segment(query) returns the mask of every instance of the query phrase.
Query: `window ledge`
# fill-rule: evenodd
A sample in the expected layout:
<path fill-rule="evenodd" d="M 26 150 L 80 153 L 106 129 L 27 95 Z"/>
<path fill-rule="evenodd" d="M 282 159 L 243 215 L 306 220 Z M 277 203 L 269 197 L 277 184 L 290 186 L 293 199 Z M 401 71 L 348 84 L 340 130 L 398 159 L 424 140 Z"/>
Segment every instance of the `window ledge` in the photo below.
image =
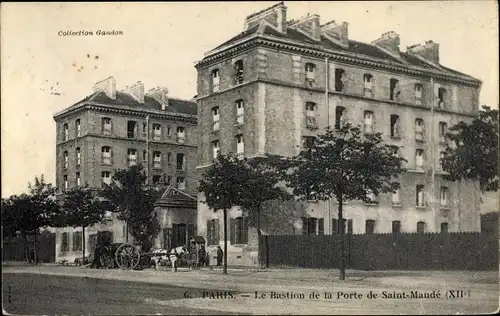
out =
<path fill-rule="evenodd" d="M 445 211 L 449 211 L 450 209 L 450 207 L 448 206 L 440 206 L 440 210 Z"/>
<path fill-rule="evenodd" d="M 390 136 L 391 139 L 396 140 L 401 140 L 401 136 Z"/>
<path fill-rule="evenodd" d="M 364 204 L 367 206 L 379 206 L 379 203 L 377 202 L 369 202 Z"/>
<path fill-rule="evenodd" d="M 416 209 L 420 209 L 423 210 L 427 209 L 427 206 L 416 206 Z"/>
<path fill-rule="evenodd" d="M 402 208 L 402 204 L 400 203 L 394 204 L 393 202 L 392 207 L 395 208 Z"/>
<path fill-rule="evenodd" d="M 408 169 L 407 172 L 410 173 L 419 173 L 424 174 L 425 172 L 425 170 L 421 169 Z"/>
<path fill-rule="evenodd" d="M 244 123 L 238 123 L 234 124 L 235 127 L 239 127 L 244 125 Z"/>

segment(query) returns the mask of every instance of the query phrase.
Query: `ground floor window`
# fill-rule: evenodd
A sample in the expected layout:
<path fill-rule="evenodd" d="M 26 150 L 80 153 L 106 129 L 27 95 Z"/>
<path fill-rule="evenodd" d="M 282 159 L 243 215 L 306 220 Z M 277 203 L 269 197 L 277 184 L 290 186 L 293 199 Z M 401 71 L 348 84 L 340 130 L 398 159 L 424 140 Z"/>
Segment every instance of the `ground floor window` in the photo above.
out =
<path fill-rule="evenodd" d="M 232 245 L 237 244 L 247 244 L 248 242 L 248 217 L 238 217 L 236 218 L 232 218 L 230 221 L 230 242 Z"/>
<path fill-rule="evenodd" d="M 324 219 L 322 218 L 308 217 L 302 217 L 302 234 L 305 235 L 323 235 L 324 233 Z"/>
<path fill-rule="evenodd" d="M 213 219 L 211 220 L 207 220 L 207 246 L 214 245 L 218 245 L 220 240 L 219 231 L 220 231 L 219 220 L 217 219 Z"/>
<path fill-rule="evenodd" d="M 82 232 L 78 231 L 73 233 L 73 246 L 72 250 L 75 251 L 82 251 L 82 240 L 83 242 L 82 236 Z"/>
<path fill-rule="evenodd" d="M 351 234 L 353 233 L 353 220 L 351 219 L 343 219 L 344 225 L 344 233 Z M 331 228 L 332 234 L 340 234 L 340 221 L 337 219 L 333 218 L 332 221 L 332 230 Z"/>
<path fill-rule="evenodd" d="M 65 252 L 69 251 L 69 237 L 67 232 L 63 232 L 61 235 L 61 246 L 60 248 L 61 252 Z"/>

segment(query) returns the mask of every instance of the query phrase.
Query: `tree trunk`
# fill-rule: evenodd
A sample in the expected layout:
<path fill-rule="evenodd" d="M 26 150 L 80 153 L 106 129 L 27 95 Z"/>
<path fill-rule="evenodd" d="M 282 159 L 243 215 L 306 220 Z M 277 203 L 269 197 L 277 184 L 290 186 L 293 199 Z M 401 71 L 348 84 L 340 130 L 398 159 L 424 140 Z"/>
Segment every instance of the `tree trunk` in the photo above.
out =
<path fill-rule="evenodd" d="M 37 264 L 37 248 L 36 250 L 37 246 L 37 230 L 35 230 L 34 233 L 34 238 L 33 247 L 34 245 L 33 251 L 34 257 L 33 259 L 36 266 Z"/>
<path fill-rule="evenodd" d="M 340 194 L 338 200 L 339 205 L 338 214 L 338 218 L 340 238 L 340 250 L 341 254 L 340 259 L 340 280 L 345 280 L 345 254 L 344 235 L 344 231 L 345 225 L 343 217 L 343 199 L 342 194 Z"/>
<path fill-rule="evenodd" d="M 29 243 L 26 235 L 24 234 L 23 233 L 24 245 L 25 259 L 29 264 Z"/>
<path fill-rule="evenodd" d="M 227 244 L 228 240 L 227 231 L 227 211 L 225 208 L 223 211 L 224 220 L 223 218 L 224 232 L 224 242 L 223 265 L 223 274 L 227 274 Z"/>
<path fill-rule="evenodd" d="M 86 249 L 85 234 L 85 226 L 82 226 L 82 266 L 85 265 L 85 253 Z"/>
<path fill-rule="evenodd" d="M 257 218 L 256 219 L 257 239 L 258 245 L 257 250 L 258 248 L 257 255 L 257 262 L 258 262 L 260 267 L 262 268 L 263 265 L 261 264 L 260 251 L 259 252 L 260 246 L 261 233 L 260 226 L 260 205 L 257 209 L 256 214 Z"/>

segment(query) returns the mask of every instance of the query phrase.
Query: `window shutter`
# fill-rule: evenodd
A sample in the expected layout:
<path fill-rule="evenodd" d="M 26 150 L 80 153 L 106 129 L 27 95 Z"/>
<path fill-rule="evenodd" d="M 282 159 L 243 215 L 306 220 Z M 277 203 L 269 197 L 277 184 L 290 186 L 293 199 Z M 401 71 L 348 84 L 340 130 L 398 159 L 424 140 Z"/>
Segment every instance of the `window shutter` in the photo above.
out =
<path fill-rule="evenodd" d="M 188 243 L 189 241 L 193 236 L 194 238 L 194 224 L 187 224 L 187 233 Z"/>
<path fill-rule="evenodd" d="M 243 243 L 248 244 L 248 216 L 244 217 L 243 218 Z"/>
<path fill-rule="evenodd" d="M 319 218 L 318 221 L 318 235 L 324 235 L 324 218 Z"/>
<path fill-rule="evenodd" d="M 303 235 L 307 235 L 308 234 L 307 219 L 308 218 L 302 217 L 302 233 Z"/>
<path fill-rule="evenodd" d="M 213 222 L 215 222 L 215 227 L 214 232 L 215 230 L 214 237 L 214 245 L 218 245 L 220 241 L 220 227 L 219 220 L 217 219 Z"/>
<path fill-rule="evenodd" d="M 347 233 L 352 234 L 353 230 L 353 221 L 354 220 L 350 219 L 348 220 L 347 221 L 348 226 L 347 229 Z"/>
<path fill-rule="evenodd" d="M 438 101 L 439 103 L 439 85 L 435 84 L 434 85 L 434 96 L 433 94 L 434 99 L 430 101 L 433 103 L 431 104 L 435 107 L 437 107 L 439 106 Z"/>
<path fill-rule="evenodd" d="M 333 218 L 332 221 L 332 229 L 331 227 L 332 234 L 338 234 L 338 223 L 337 219 Z"/>
<path fill-rule="evenodd" d="M 211 245 L 212 243 L 213 235 L 211 221 L 209 220 L 207 220 L 206 225 L 206 231 L 207 245 Z"/>
<path fill-rule="evenodd" d="M 230 244 L 232 245 L 236 244 L 235 227 L 236 222 L 235 219 L 231 218 L 230 219 L 230 233 L 229 231 L 230 237 Z"/>

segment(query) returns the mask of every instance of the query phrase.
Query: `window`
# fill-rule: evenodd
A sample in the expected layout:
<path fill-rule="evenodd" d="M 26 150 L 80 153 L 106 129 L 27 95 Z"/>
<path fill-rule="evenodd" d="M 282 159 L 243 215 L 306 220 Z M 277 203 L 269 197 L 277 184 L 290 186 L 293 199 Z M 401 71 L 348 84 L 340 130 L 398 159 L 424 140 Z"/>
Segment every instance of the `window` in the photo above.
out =
<path fill-rule="evenodd" d="M 219 107 L 214 107 L 213 109 L 212 107 L 213 123 L 213 131 L 219 131 L 220 128 L 219 123 L 220 118 L 219 111 Z"/>
<path fill-rule="evenodd" d="M 153 168 L 157 169 L 161 169 L 162 168 L 161 155 L 162 157 L 161 152 L 158 151 L 154 151 L 153 154 Z"/>
<path fill-rule="evenodd" d="M 417 222 L 417 233 L 424 233 L 426 229 L 426 223 L 422 221 L 418 221 L 420 222 Z"/>
<path fill-rule="evenodd" d="M 220 238 L 219 233 L 220 229 L 219 220 L 215 219 L 211 219 L 213 220 L 207 220 L 207 246 L 214 245 L 219 245 Z"/>
<path fill-rule="evenodd" d="M 422 170 L 424 167 L 424 150 L 422 149 L 416 149 L 415 164 L 415 168 L 418 170 Z"/>
<path fill-rule="evenodd" d="M 415 139 L 418 141 L 423 141 L 424 127 L 424 122 L 422 119 L 418 118 L 415 121 Z"/>
<path fill-rule="evenodd" d="M 101 174 L 101 179 L 103 184 L 110 185 L 111 183 L 111 173 L 108 171 L 103 171 Z"/>
<path fill-rule="evenodd" d="M 242 136 L 241 134 L 236 136 L 237 149 L 236 151 L 237 155 L 243 155 L 244 153 L 244 143 L 243 134 Z"/>
<path fill-rule="evenodd" d="M 81 128 L 80 119 L 77 119 L 75 122 L 76 133 L 76 137 L 80 137 L 81 135 Z"/>
<path fill-rule="evenodd" d="M 216 140 L 212 142 L 213 158 L 216 159 L 220 151 L 220 142 L 217 140 Z"/>
<path fill-rule="evenodd" d="M 343 219 L 344 225 L 344 233 L 352 234 L 353 230 L 353 220 L 351 219 Z M 332 234 L 339 234 L 341 233 L 340 229 L 342 228 L 338 219 L 333 218 L 332 221 L 332 226 L 331 231 L 332 229 Z"/>
<path fill-rule="evenodd" d="M 101 150 L 102 162 L 103 165 L 110 165 L 112 164 L 111 155 L 111 147 L 107 146 L 103 146 Z"/>
<path fill-rule="evenodd" d="M 134 121 L 128 121 L 127 124 L 127 137 L 130 138 L 136 138 L 136 122 Z"/>
<path fill-rule="evenodd" d="M 363 75 L 364 87 L 364 96 L 367 97 L 373 97 L 373 93 L 372 89 L 373 83 L 373 76 L 370 74 L 365 74 Z"/>
<path fill-rule="evenodd" d="M 78 231 L 73 233 L 73 245 L 72 250 L 75 251 L 82 251 L 82 232 Z"/>
<path fill-rule="evenodd" d="M 219 69 L 215 69 L 211 71 L 212 87 L 212 92 L 218 92 L 219 90 L 220 77 L 219 76 Z"/>
<path fill-rule="evenodd" d="M 373 125 L 374 117 L 373 112 L 369 111 L 365 111 L 364 114 L 364 126 L 365 132 L 366 134 L 370 134 L 373 133 Z"/>
<path fill-rule="evenodd" d="M 308 217 L 302 217 L 302 224 L 303 222 L 302 231 L 303 235 L 324 235 L 324 219 L 322 218 Z"/>
<path fill-rule="evenodd" d="M 239 244 L 247 244 L 248 242 L 248 217 L 239 217 L 231 219 L 230 220 L 230 242 L 232 245 Z"/>
<path fill-rule="evenodd" d="M 64 141 L 68 141 L 69 139 L 69 130 L 68 125 L 66 122 L 63 126 L 63 132 L 64 134 L 63 139 Z"/>
<path fill-rule="evenodd" d="M 177 129 L 177 142 L 181 144 L 183 144 L 185 140 L 185 128 L 181 126 L 178 126 Z"/>
<path fill-rule="evenodd" d="M 347 82 L 347 78 L 346 74 L 344 70 L 340 68 L 336 68 L 338 69 L 335 69 L 335 91 L 338 92 L 345 92 L 345 90 Z"/>
<path fill-rule="evenodd" d="M 79 166 L 81 165 L 81 151 L 79 147 L 77 147 L 76 150 L 76 165 Z"/>
<path fill-rule="evenodd" d="M 392 233 L 400 233 L 401 227 L 401 222 L 399 221 L 393 221 L 392 224 Z"/>
<path fill-rule="evenodd" d="M 171 184 L 172 177 L 171 176 L 167 176 L 166 180 L 166 184 L 169 185 Z"/>
<path fill-rule="evenodd" d="M 185 178 L 183 177 L 178 177 L 177 180 L 177 189 L 181 190 L 185 190 Z"/>
<path fill-rule="evenodd" d="M 375 221 L 373 220 L 366 220 L 365 225 L 365 233 L 368 234 L 373 234 L 375 231 Z"/>
<path fill-rule="evenodd" d="M 399 147 L 397 146 L 388 146 L 391 148 L 393 156 L 398 157 L 399 157 Z"/>
<path fill-rule="evenodd" d="M 109 118 L 102 118 L 102 134 L 106 135 L 110 135 L 112 130 L 111 119 Z"/>
<path fill-rule="evenodd" d="M 390 79 L 390 100 L 397 101 L 401 100 L 400 99 L 400 94 L 401 92 L 399 87 L 399 83 L 397 79 Z"/>
<path fill-rule="evenodd" d="M 176 160 L 176 169 L 179 170 L 184 170 L 186 169 L 185 154 L 181 153 L 177 153 Z"/>
<path fill-rule="evenodd" d="M 157 141 L 161 140 L 162 129 L 160 124 L 153 124 L 153 138 L 156 142 Z"/>
<path fill-rule="evenodd" d="M 63 177 L 63 185 L 64 191 L 68 190 L 69 186 L 68 181 L 68 177 L 69 176 L 65 175 Z"/>
<path fill-rule="evenodd" d="M 443 168 L 444 163 L 445 153 L 446 152 L 442 151 L 440 153 L 440 170 L 443 171 L 444 171 L 444 166 Z"/>
<path fill-rule="evenodd" d="M 239 84 L 243 83 L 244 76 L 243 61 L 241 60 L 237 60 L 234 65 L 235 69 L 235 84 Z"/>
<path fill-rule="evenodd" d="M 237 124 L 244 124 L 244 101 L 240 99 L 235 102 L 236 106 L 236 114 L 237 120 L 236 118 Z"/>
<path fill-rule="evenodd" d="M 343 125 L 344 120 L 345 108 L 341 106 L 337 106 L 335 110 L 335 128 L 337 129 L 341 129 Z"/>
<path fill-rule="evenodd" d="M 171 160 L 171 154 L 169 151 L 167 154 L 167 162 L 170 166 Z"/>
<path fill-rule="evenodd" d="M 135 149 L 128 149 L 127 154 L 127 160 L 128 166 L 133 166 L 137 165 L 137 150 Z"/>
<path fill-rule="evenodd" d="M 153 175 L 152 180 L 154 185 L 155 184 L 159 184 L 161 180 L 161 176 L 159 175 Z"/>
<path fill-rule="evenodd" d="M 65 151 L 63 153 L 63 167 L 64 169 L 68 169 L 69 161 L 68 153 L 69 152 Z"/>
<path fill-rule="evenodd" d="M 67 232 L 63 232 L 61 235 L 61 246 L 60 250 L 61 252 L 65 252 L 69 251 L 69 241 L 68 234 Z"/>
<path fill-rule="evenodd" d="M 378 204 L 377 198 L 375 194 L 369 189 L 368 188 L 366 194 L 367 204 Z"/>
<path fill-rule="evenodd" d="M 448 188 L 444 186 L 441 186 L 440 191 L 440 206 L 443 208 L 447 208 L 448 206 Z"/>
<path fill-rule="evenodd" d="M 143 134 L 147 134 L 147 123 L 145 122 L 143 122 L 142 127 L 142 132 Z"/>
<path fill-rule="evenodd" d="M 76 184 L 77 186 L 81 186 L 81 181 L 80 172 L 77 172 L 76 175 Z"/>
<path fill-rule="evenodd" d="M 400 205 L 400 190 L 398 187 L 392 194 L 391 199 L 392 205 L 396 206 Z"/>
<path fill-rule="evenodd" d="M 441 233 L 447 233 L 448 231 L 448 223 L 446 222 L 442 222 L 440 226 L 441 226 Z"/>
<path fill-rule="evenodd" d="M 306 79 L 306 84 L 312 86 L 312 85 L 315 81 L 315 65 L 312 63 L 306 63 L 305 66 L 305 70 L 306 76 L 305 81 Z"/>
<path fill-rule="evenodd" d="M 142 158 L 143 162 L 147 162 L 148 158 L 148 155 L 146 150 L 143 150 L 142 154 Z"/>
<path fill-rule="evenodd" d="M 399 138 L 400 136 L 400 132 L 399 127 L 400 125 L 399 120 L 399 116 L 394 114 L 393 113 L 390 117 L 390 128 L 391 138 Z"/>
<path fill-rule="evenodd" d="M 419 207 L 423 207 L 425 206 L 424 195 L 425 195 L 424 190 L 424 186 L 422 185 L 417 185 L 416 188 L 416 206 Z"/>
<path fill-rule="evenodd" d="M 316 106 L 316 104 L 312 102 L 307 102 L 306 105 L 306 126 L 310 128 L 313 128 L 317 127 L 316 116 L 315 112 Z"/>
<path fill-rule="evenodd" d="M 169 126 L 167 126 L 167 136 L 169 136 L 170 138 L 171 134 L 171 127 Z"/>
<path fill-rule="evenodd" d="M 420 84 L 415 84 L 414 88 L 415 98 L 415 104 L 420 105 L 422 104 L 422 94 L 423 86 Z"/>
<path fill-rule="evenodd" d="M 445 108 L 445 105 L 447 93 L 446 89 L 442 88 L 439 88 L 438 91 L 438 105 L 437 103 L 438 108 Z"/>
<path fill-rule="evenodd" d="M 441 143 L 445 143 L 446 141 L 447 128 L 447 124 L 444 122 L 439 122 L 439 140 Z"/>

